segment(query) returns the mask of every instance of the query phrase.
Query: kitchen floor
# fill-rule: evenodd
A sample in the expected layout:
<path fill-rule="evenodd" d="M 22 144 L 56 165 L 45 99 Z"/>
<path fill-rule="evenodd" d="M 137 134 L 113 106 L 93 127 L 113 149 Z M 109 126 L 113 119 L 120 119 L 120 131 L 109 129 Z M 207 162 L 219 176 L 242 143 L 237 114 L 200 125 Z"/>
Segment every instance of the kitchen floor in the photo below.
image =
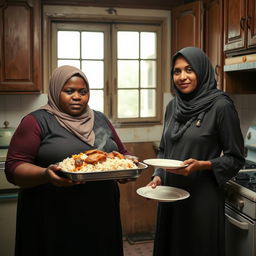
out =
<path fill-rule="evenodd" d="M 124 251 L 124 256 L 152 256 L 153 254 L 153 241 L 147 241 L 138 243 L 130 244 L 126 239 L 123 243 Z"/>

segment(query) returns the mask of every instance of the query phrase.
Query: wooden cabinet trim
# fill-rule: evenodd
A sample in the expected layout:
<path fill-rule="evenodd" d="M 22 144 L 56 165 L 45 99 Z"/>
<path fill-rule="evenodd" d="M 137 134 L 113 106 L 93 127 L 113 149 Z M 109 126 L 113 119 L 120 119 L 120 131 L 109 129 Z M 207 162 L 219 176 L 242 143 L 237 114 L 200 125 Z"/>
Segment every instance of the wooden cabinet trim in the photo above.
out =
<path fill-rule="evenodd" d="M 245 24 L 242 26 L 243 23 L 245 23 L 246 15 L 246 5 L 244 0 L 224 0 L 224 51 L 227 51 L 235 49 L 244 49 L 245 47 L 245 31 L 246 27 Z"/>
<path fill-rule="evenodd" d="M 172 55 L 180 49 L 187 46 L 193 46 L 201 48 L 202 43 L 201 36 L 201 10 L 202 4 L 199 0 L 195 2 L 179 6 L 173 9 L 171 14 L 172 16 L 172 36 L 171 40 L 172 44 L 171 46 L 172 50 Z"/>
<path fill-rule="evenodd" d="M 248 7 L 247 24 L 248 32 L 247 36 L 248 48 L 255 47 L 256 45 L 256 1 L 254 0 L 248 0 Z"/>
<path fill-rule="evenodd" d="M 27 0 L 21 1 L 15 0 L 17 1 L 4 1 L 0 7 L 1 14 L 0 22 L 1 32 L 0 37 L 1 41 L 0 48 L 1 55 L 0 72 L 0 94 L 4 94 L 9 93 L 13 94 L 22 92 L 35 93 L 40 93 L 42 86 L 42 75 L 41 42 L 41 4 L 39 0 Z"/>

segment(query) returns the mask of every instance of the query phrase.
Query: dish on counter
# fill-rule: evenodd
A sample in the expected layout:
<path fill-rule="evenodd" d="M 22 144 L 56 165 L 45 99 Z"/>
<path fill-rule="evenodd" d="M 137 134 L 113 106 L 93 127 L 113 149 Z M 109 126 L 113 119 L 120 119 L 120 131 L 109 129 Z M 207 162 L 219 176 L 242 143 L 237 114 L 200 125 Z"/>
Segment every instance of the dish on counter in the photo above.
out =
<path fill-rule="evenodd" d="M 187 191 L 179 188 L 168 186 L 158 186 L 155 188 L 150 187 L 152 186 L 147 186 L 137 189 L 136 192 L 137 194 L 143 197 L 156 200 L 160 202 L 173 202 L 178 200 L 182 200 L 187 198 L 191 195 Z"/>
<path fill-rule="evenodd" d="M 145 164 L 160 168 L 176 169 L 183 168 L 187 167 L 188 165 L 189 164 L 184 165 L 182 161 L 170 159 L 153 158 L 151 159 L 146 159 L 142 161 L 145 163 Z"/>

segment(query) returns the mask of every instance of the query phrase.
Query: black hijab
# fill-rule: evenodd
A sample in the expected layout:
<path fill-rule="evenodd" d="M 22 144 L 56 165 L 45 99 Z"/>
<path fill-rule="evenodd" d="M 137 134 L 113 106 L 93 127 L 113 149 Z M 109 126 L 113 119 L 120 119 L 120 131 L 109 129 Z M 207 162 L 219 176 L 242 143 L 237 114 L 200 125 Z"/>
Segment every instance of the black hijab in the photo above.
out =
<path fill-rule="evenodd" d="M 233 103 L 231 99 L 221 90 L 217 89 L 217 85 L 214 73 L 214 70 L 209 59 L 205 53 L 201 49 L 193 47 L 187 47 L 182 49 L 175 54 L 172 59 L 172 67 L 171 74 L 173 78 L 173 70 L 175 63 L 176 59 L 181 56 L 185 58 L 186 60 L 191 66 L 196 74 L 197 78 L 197 85 L 196 89 L 192 92 L 188 94 L 184 94 L 179 91 L 176 87 L 174 83 L 175 98 L 174 99 L 175 108 L 174 119 L 175 121 L 174 128 L 171 133 L 171 138 L 175 140 L 179 139 L 185 131 L 192 123 L 193 121 L 197 120 L 196 125 L 200 126 L 205 114 L 213 105 L 216 99 L 220 97 L 224 97 Z M 181 124 L 184 126 L 180 129 Z"/>

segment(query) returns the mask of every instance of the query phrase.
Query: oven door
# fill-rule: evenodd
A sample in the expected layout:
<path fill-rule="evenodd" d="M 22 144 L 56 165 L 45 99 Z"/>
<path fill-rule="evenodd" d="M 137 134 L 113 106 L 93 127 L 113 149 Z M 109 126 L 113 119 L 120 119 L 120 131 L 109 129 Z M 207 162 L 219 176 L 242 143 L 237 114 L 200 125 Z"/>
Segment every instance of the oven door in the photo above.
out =
<path fill-rule="evenodd" d="M 229 205 L 227 203 L 225 206 L 225 213 L 226 217 L 225 221 L 226 235 L 226 256 L 256 256 L 255 243 L 255 221 L 249 218 L 240 212 L 237 211 Z"/>

